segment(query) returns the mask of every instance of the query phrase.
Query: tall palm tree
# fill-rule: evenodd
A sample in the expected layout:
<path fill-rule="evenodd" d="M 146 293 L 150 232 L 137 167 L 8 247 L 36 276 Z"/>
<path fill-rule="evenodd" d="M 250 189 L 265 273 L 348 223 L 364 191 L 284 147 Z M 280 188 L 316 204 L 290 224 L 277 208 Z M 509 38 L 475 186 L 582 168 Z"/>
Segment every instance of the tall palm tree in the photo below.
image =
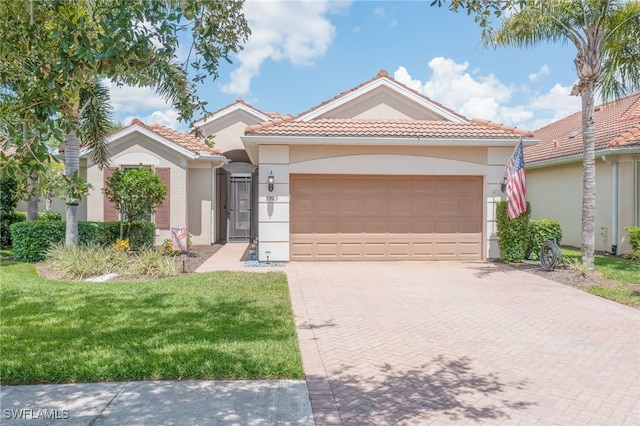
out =
<path fill-rule="evenodd" d="M 69 182 L 69 189 L 66 208 L 66 222 L 65 245 L 76 245 L 78 241 L 78 204 L 87 187 L 79 176 L 79 153 L 81 144 L 89 149 L 90 159 L 101 168 L 108 164 L 108 153 L 105 142 L 105 137 L 110 133 L 112 126 L 112 110 L 109 100 L 109 90 L 96 79 L 94 79 L 81 89 L 78 95 L 77 107 L 75 112 L 76 122 L 69 125 L 70 130 L 65 136 L 65 173 Z"/>
<path fill-rule="evenodd" d="M 496 30 L 485 33 L 484 40 L 488 46 L 531 47 L 543 42 L 571 42 L 578 50 L 574 61 L 579 82 L 573 88 L 572 94 L 582 97 L 583 172 L 582 237 L 581 249 L 582 259 L 592 272 L 594 265 L 595 231 L 595 136 L 594 103 L 595 91 L 599 91 L 604 100 L 638 90 L 640 84 L 640 2 L 635 0 L 527 0 L 512 2 L 521 6 L 516 12 L 504 18 Z"/>

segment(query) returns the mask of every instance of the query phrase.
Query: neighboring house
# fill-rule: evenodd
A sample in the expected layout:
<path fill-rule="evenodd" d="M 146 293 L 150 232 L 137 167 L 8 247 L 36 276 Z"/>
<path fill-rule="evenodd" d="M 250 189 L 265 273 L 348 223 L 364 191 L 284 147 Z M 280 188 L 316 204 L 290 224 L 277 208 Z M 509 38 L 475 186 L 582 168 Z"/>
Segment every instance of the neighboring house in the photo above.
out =
<path fill-rule="evenodd" d="M 159 125 L 148 126 L 137 120 L 107 138 L 112 167 L 153 167 L 169 185 L 169 198 L 152 219 L 158 227 L 158 243 L 169 236 L 169 228 L 187 227 L 194 244 L 221 242 L 259 242 L 259 256 L 262 261 L 319 260 L 478 260 L 499 257 L 495 221 L 495 201 L 505 198 L 500 189 L 506 164 L 521 138 L 526 146 L 536 143 L 531 133 L 485 121 L 468 119 L 391 78 L 384 70 L 373 78 L 297 116 L 265 113 L 239 100 L 193 123 L 199 132 L 183 134 Z M 80 220 L 117 220 L 118 215 L 102 195 L 102 188 L 112 169 L 99 170 L 82 151 L 81 174 L 93 187 L 81 204 Z M 213 142 L 215 149 L 207 147 L 197 133 Z"/>
<path fill-rule="evenodd" d="M 595 246 L 596 250 L 622 254 L 630 252 L 629 235 L 624 231 L 625 227 L 640 225 L 640 93 L 595 107 L 596 203 Z M 583 160 L 582 113 L 578 112 L 534 132 L 535 137 L 541 141 L 538 145 L 524 148 L 527 173 L 527 196 L 532 208 L 532 218 L 546 218 L 561 222 L 563 235 L 562 244 L 581 247 L 582 182 Z"/>

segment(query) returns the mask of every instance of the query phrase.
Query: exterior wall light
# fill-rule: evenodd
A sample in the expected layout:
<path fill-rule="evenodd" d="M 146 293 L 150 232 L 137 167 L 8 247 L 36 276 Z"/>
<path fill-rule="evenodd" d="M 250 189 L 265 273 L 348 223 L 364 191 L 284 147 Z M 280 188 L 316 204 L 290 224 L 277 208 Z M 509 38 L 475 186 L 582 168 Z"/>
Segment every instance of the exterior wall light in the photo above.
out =
<path fill-rule="evenodd" d="M 269 176 L 267 181 L 268 183 L 268 190 L 269 192 L 273 192 L 274 188 L 274 177 L 272 171 Z"/>

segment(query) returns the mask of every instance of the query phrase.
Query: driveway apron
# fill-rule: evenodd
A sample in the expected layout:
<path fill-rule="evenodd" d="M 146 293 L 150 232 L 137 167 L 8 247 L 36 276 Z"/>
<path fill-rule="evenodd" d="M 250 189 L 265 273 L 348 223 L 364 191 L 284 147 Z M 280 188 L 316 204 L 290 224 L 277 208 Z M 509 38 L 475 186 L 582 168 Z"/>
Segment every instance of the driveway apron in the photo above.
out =
<path fill-rule="evenodd" d="M 369 425 L 439 424 L 608 425 L 640 425 L 640 311 L 580 291 L 533 275 L 488 262 L 313 262 L 305 263 L 291 262 L 286 268 L 314 416 L 317 424 Z"/>

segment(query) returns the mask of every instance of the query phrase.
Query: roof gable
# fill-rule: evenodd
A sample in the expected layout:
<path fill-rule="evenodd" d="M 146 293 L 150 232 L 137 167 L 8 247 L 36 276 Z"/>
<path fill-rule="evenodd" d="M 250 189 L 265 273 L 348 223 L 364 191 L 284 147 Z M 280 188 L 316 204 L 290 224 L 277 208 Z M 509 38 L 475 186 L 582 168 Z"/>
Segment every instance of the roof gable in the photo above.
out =
<path fill-rule="evenodd" d="M 238 98 L 235 103 L 230 104 L 211 113 L 201 119 L 194 122 L 192 126 L 195 128 L 201 128 L 206 126 L 211 123 L 227 118 L 228 119 L 233 117 L 231 116 L 240 116 L 242 115 L 251 117 L 254 121 L 259 122 L 266 121 L 275 116 L 280 114 L 267 114 L 250 105 L 240 98 Z"/>
<path fill-rule="evenodd" d="M 156 124 L 149 126 L 138 119 L 134 119 L 130 125 L 120 129 L 108 136 L 106 140 L 107 145 L 113 144 L 119 141 L 131 138 L 136 135 L 142 135 L 164 147 L 176 152 L 181 155 L 190 159 L 195 159 L 203 156 L 207 157 L 216 156 L 222 157 L 220 150 L 207 146 L 202 139 L 196 137 L 190 133 L 181 133 L 160 124 Z M 80 153 L 81 157 L 88 154 L 88 148 L 83 148 Z"/>
<path fill-rule="evenodd" d="M 324 118 L 399 119 L 432 120 L 443 120 L 455 122 L 464 122 L 468 121 L 465 117 L 447 108 L 390 77 L 386 71 L 380 71 L 374 78 L 340 94 L 297 116 L 295 121 L 307 121 Z"/>
<path fill-rule="evenodd" d="M 640 147 L 640 92 L 630 96 L 609 102 L 598 106 L 594 108 L 595 126 L 595 152 L 616 148 Z M 562 161 L 563 158 L 577 160 L 581 158 L 583 152 L 582 115 L 580 111 L 546 126 L 533 132 L 535 136 L 541 142 L 537 145 L 524 148 L 525 162 L 530 163 L 549 161 Z"/>

